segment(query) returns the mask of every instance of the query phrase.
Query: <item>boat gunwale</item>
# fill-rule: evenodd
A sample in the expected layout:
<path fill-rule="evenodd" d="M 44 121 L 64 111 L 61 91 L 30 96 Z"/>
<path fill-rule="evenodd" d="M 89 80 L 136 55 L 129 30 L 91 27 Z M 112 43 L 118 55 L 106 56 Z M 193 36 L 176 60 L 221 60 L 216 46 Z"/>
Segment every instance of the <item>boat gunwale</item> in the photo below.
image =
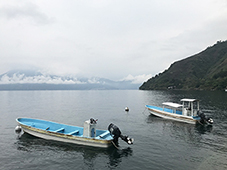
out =
<path fill-rule="evenodd" d="M 38 120 L 46 122 L 54 123 L 68 126 L 78 127 L 79 129 L 79 126 L 77 126 L 70 124 L 61 123 L 53 121 L 45 120 L 46 119 L 35 118 L 23 117 L 20 117 L 16 118 L 16 120 L 19 124 L 21 122 L 17 120 L 20 119 L 25 119 Z M 27 124 L 26 126 L 28 126 Z M 38 128 L 37 127 L 37 129 L 38 129 Z"/>

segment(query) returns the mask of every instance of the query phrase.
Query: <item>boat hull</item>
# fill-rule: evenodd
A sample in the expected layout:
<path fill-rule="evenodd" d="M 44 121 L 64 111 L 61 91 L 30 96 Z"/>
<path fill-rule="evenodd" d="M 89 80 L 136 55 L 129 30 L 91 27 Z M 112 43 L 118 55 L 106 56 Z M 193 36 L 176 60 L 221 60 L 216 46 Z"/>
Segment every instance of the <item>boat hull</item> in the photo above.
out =
<path fill-rule="evenodd" d="M 107 140 L 100 138 L 99 136 L 95 137 L 86 137 L 73 135 L 56 132 L 42 129 L 26 125 L 17 120 L 18 124 L 22 129 L 25 133 L 27 133 L 36 137 L 42 138 L 47 140 L 51 140 L 63 142 L 75 144 L 88 146 L 97 147 L 106 148 L 112 145 L 112 138 L 111 138 Z"/>
<path fill-rule="evenodd" d="M 152 108 L 150 108 L 147 106 L 146 106 L 150 113 L 151 114 L 156 116 L 159 117 L 166 119 L 168 119 L 181 122 L 193 124 L 196 124 L 197 120 L 190 116 L 186 116 L 178 114 L 172 113 L 167 112 Z"/>

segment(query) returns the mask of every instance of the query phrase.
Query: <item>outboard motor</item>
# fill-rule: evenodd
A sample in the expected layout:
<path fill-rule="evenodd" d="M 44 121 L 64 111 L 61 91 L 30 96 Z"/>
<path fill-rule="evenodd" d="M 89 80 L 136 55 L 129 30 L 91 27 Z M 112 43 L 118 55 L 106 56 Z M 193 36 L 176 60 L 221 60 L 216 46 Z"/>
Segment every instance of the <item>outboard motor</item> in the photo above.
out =
<path fill-rule="evenodd" d="M 200 118 L 201 118 L 200 123 L 205 124 L 209 123 L 207 124 L 213 124 L 213 119 L 209 117 L 207 118 L 203 112 L 199 111 L 197 113 Z"/>
<path fill-rule="evenodd" d="M 124 141 L 128 143 L 129 145 L 133 144 L 134 139 L 132 138 L 130 138 L 127 136 L 122 135 L 120 129 L 115 125 L 111 123 L 108 127 L 108 129 L 110 133 L 113 137 L 113 141 L 116 146 L 118 146 L 118 139 L 119 137 Z"/>

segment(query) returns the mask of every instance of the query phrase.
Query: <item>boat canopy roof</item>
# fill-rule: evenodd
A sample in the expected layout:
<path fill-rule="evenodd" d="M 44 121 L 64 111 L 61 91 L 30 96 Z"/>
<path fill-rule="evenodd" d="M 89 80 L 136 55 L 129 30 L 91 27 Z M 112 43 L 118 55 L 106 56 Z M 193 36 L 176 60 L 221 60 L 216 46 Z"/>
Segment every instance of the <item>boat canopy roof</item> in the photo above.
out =
<path fill-rule="evenodd" d="M 197 99 L 189 99 L 185 98 L 180 100 L 183 102 L 189 102 L 200 101 Z"/>
<path fill-rule="evenodd" d="M 165 103 L 161 103 L 164 105 L 176 108 L 182 107 L 183 105 L 175 103 L 169 102 L 163 102 Z"/>

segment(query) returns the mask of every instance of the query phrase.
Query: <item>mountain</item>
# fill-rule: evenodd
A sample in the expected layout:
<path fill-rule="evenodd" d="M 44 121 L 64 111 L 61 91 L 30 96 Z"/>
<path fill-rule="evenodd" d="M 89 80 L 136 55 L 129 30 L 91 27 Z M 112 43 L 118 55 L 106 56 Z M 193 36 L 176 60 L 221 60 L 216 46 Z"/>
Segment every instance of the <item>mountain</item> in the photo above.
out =
<path fill-rule="evenodd" d="M 108 79 L 95 77 L 89 78 L 80 78 L 73 76 L 62 76 L 52 75 L 46 74 L 36 70 L 12 70 L 0 75 L 0 90 L 99 90 L 122 89 L 138 89 L 138 88 L 140 84 L 135 84 L 131 81 L 121 80 L 123 81 L 113 81 Z"/>
<path fill-rule="evenodd" d="M 176 89 L 191 90 L 189 89 L 198 90 L 222 90 L 226 88 L 227 84 L 227 41 L 218 41 L 217 43 L 203 51 L 197 54 L 179 61 L 173 63 L 168 69 L 145 82 L 141 85 L 139 89 L 142 90 L 167 89 Z"/>

